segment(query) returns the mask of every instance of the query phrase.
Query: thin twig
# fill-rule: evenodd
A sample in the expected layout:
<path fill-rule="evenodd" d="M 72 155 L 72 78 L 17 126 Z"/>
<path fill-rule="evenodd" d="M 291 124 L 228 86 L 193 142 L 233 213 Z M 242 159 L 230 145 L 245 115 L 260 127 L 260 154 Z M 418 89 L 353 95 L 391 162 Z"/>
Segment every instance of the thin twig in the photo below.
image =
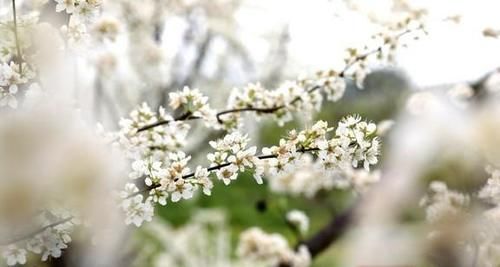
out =
<path fill-rule="evenodd" d="M 247 111 L 255 111 L 259 113 L 273 113 L 278 110 L 284 107 L 285 106 L 276 106 L 278 107 L 266 108 L 259 108 L 253 107 L 239 108 L 222 111 L 216 114 L 217 121 L 222 124 L 223 122 L 223 120 L 219 117 L 226 114 L 235 113 L 239 113 Z"/>
<path fill-rule="evenodd" d="M 167 124 L 173 121 L 178 121 L 193 120 L 200 119 L 200 117 L 192 116 L 191 117 L 192 113 L 191 112 L 187 112 L 177 117 L 172 120 L 163 120 L 144 126 L 138 129 L 137 132 L 141 132 L 161 125 Z"/>

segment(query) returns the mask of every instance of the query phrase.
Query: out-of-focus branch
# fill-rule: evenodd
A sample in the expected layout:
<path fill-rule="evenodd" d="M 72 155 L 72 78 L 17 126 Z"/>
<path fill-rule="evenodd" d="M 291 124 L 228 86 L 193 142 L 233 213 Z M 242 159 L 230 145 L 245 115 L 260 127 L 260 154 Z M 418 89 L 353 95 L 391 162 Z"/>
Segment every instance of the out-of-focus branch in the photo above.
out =
<path fill-rule="evenodd" d="M 22 57 L 20 44 L 19 39 L 18 30 L 17 19 L 16 4 L 16 0 L 12 0 L 13 23 L 13 29 L 14 33 L 16 50 L 17 54 L 17 61 L 19 65 L 19 70 L 20 76 L 22 73 Z"/>
<path fill-rule="evenodd" d="M 274 85 L 275 82 L 281 80 L 283 73 L 283 68 L 286 64 L 288 59 L 288 54 L 287 47 L 290 40 L 289 29 L 288 25 L 283 28 L 283 29 L 278 40 L 276 47 L 272 53 L 272 58 L 268 61 L 271 65 L 269 73 L 264 80 L 263 84 L 267 86 L 268 85 Z"/>
<path fill-rule="evenodd" d="M 196 79 L 200 72 L 201 67 L 206 58 L 208 49 L 211 42 L 213 38 L 213 34 L 209 31 L 205 34 L 205 39 L 201 43 L 198 48 L 198 53 L 192 65 L 190 70 L 186 76 L 183 80 L 175 80 L 169 85 L 164 88 L 161 93 L 160 101 L 160 105 L 166 101 L 168 92 L 170 92 L 170 89 L 179 87 L 184 86 L 192 86 L 192 85 Z M 190 35 L 192 30 L 193 29 L 187 29 L 186 36 Z M 177 55 L 175 61 L 179 61 L 181 56 Z M 178 74 L 175 74 L 174 77 L 179 76 Z M 183 39 L 188 39 L 187 36 Z"/>
<path fill-rule="evenodd" d="M 303 242 L 302 245 L 305 245 L 308 249 L 312 257 L 316 256 L 325 250 L 333 243 L 339 239 L 349 228 L 352 224 L 354 216 L 355 210 L 358 205 L 355 204 L 349 208 L 341 213 L 333 217 L 327 225 L 326 225 L 319 231 L 311 237 Z"/>
<path fill-rule="evenodd" d="M 494 74 L 498 72 L 500 72 L 500 67 L 499 67 L 483 75 L 482 77 L 475 81 L 471 82 L 468 84 L 474 91 L 474 95 L 478 97 L 482 97 L 483 93 L 484 95 L 485 88 L 490 77 Z"/>
<path fill-rule="evenodd" d="M 21 241 L 25 240 L 38 234 L 43 232 L 47 229 L 54 227 L 67 222 L 71 221 L 73 218 L 72 216 L 66 218 L 45 226 L 41 228 L 20 236 L 5 240 L 0 241 L 0 245 L 7 245 L 15 243 Z"/>
<path fill-rule="evenodd" d="M 213 35 L 209 30 L 206 34 L 205 38 L 200 45 L 198 49 L 198 55 L 195 60 L 189 73 L 182 83 L 180 84 L 183 86 L 191 86 L 194 82 L 195 78 L 198 76 L 202 65 L 206 58 L 207 52 L 210 44 L 213 37 Z"/>

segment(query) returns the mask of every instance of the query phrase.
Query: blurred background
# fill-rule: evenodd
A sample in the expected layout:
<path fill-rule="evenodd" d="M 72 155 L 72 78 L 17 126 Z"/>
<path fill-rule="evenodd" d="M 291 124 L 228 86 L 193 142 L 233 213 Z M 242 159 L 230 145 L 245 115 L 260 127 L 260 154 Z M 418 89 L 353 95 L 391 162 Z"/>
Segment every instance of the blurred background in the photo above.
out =
<path fill-rule="evenodd" d="M 474 84 L 500 65 L 499 15 L 500 2 L 493 0 L 376 0 L 212 0 L 146 0 L 140 1 L 104 0 L 99 18 L 87 26 L 90 39 L 74 38 L 70 48 L 44 62 L 40 72 L 52 78 L 51 87 L 59 96 L 74 99 L 73 105 L 82 111 L 89 120 L 101 122 L 106 130 L 116 130 L 120 119 L 145 101 L 152 107 L 167 106 L 168 94 L 186 87 L 197 88 L 210 97 L 210 104 L 218 110 L 223 110 L 229 93 L 232 89 L 258 82 L 268 89 L 276 88 L 285 81 L 312 74 L 319 70 L 341 67 L 348 48 L 361 47 L 370 42 L 372 36 L 409 13 L 424 10 L 427 16 L 426 27 L 428 34 L 408 43 L 398 51 L 392 65 L 374 66 L 361 87 L 353 81 L 348 81 L 345 96 L 338 102 L 325 102 L 323 108 L 312 119 L 297 115 L 294 120 L 279 128 L 274 121 L 264 118 L 258 121 L 250 115 L 246 117 L 243 131 L 250 134 L 253 143 L 259 147 L 275 145 L 290 130 L 311 126 L 311 121 L 324 120 L 333 126 L 346 115 L 357 114 L 375 123 L 397 118 L 407 107 L 407 98 L 416 92 L 428 90 L 444 91 L 456 83 Z M 322 191 L 311 197 L 274 192 L 269 186 L 256 184 L 251 173 L 244 173 L 229 188 L 217 181 L 211 196 L 197 195 L 194 199 L 157 207 L 154 221 L 133 232 L 124 250 L 134 266 L 232 266 L 239 234 L 249 227 L 258 226 L 266 231 L 281 233 L 293 244 L 300 240 L 286 220 L 286 212 L 292 209 L 303 210 L 310 217 L 310 228 L 305 236 L 315 233 L 353 202 L 357 195 L 349 191 L 335 189 Z M 54 13 L 56 2 L 39 0 L 25 1 L 17 0 L 21 23 L 29 24 L 29 15 L 35 11 L 42 21 L 63 27 L 69 19 L 66 13 Z M 483 182 L 485 173 L 476 166 L 457 167 L 454 161 L 423 174 L 425 182 L 438 177 L 455 177 L 456 187 L 468 188 L 470 181 L 456 177 L 480 176 Z M 187 154 L 191 154 L 195 163 L 206 162 L 205 156 L 209 149 L 207 142 L 222 136 L 220 132 L 208 132 L 203 126 L 192 123 L 192 138 L 185 148 Z M 313 267 L 340 267 L 345 248 L 341 240 L 313 261 Z M 417 208 L 404 213 L 404 220 L 411 227 L 413 221 L 425 217 L 424 210 Z M 11 0 L 1 0 L 0 17 L 9 16 Z M 380 167 L 385 165 L 385 153 L 391 149 L 384 136 Z M 479 182 L 475 181 L 472 187 L 477 189 Z"/>

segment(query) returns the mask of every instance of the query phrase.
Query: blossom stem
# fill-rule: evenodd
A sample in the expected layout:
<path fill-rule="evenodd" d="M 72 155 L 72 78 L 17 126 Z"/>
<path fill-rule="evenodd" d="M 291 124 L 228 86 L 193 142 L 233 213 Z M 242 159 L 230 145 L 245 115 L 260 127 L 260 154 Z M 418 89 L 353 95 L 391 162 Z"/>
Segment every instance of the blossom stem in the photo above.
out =
<path fill-rule="evenodd" d="M 18 33 L 17 19 L 16 4 L 16 0 L 12 0 L 12 6 L 13 18 L 14 30 L 13 28 L 14 33 L 17 56 L 17 60 L 19 65 L 19 73 L 21 76 L 22 70 L 22 61 L 21 50 Z"/>

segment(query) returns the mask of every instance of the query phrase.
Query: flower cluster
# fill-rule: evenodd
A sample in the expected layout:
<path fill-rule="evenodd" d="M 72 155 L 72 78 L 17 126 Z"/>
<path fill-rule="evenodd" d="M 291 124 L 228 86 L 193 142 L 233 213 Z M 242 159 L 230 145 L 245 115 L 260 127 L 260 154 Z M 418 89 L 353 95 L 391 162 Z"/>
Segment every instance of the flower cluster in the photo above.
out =
<path fill-rule="evenodd" d="M 153 112 L 147 104 L 143 103 L 140 108 L 133 110 L 130 114 L 130 118 L 120 120 L 120 130 L 116 136 L 117 142 L 122 147 L 129 153 L 129 157 L 133 159 L 140 159 L 150 157 L 159 158 L 165 157 L 166 153 L 175 151 L 185 145 L 186 141 L 186 137 L 190 128 L 188 124 L 182 121 L 174 121 L 173 117 L 166 113 L 165 109 L 160 107 L 158 112 Z M 162 121 L 169 121 L 166 124 L 142 131 L 141 128 Z"/>
<path fill-rule="evenodd" d="M 429 236 L 430 240 L 453 237 L 447 241 L 454 240 L 460 244 L 458 247 L 464 255 L 476 255 L 478 264 L 482 266 L 495 266 L 500 256 L 499 243 L 500 228 L 498 226 L 500 215 L 498 192 L 500 192 L 499 179 L 500 171 L 490 166 L 486 166 L 486 170 L 491 176 L 477 194 L 472 195 L 466 194 L 449 189 L 445 183 L 440 181 L 434 181 L 429 185 L 430 193 L 422 199 L 420 204 L 426 208 L 426 218 L 432 227 Z M 463 232 L 457 233 L 453 232 L 449 233 L 449 221 L 462 226 Z M 485 202 L 489 205 L 477 205 L 476 201 Z"/>
<path fill-rule="evenodd" d="M 380 146 L 379 140 L 376 136 L 376 124 L 362 121 L 359 116 L 349 116 L 340 121 L 333 137 L 328 139 L 327 133 L 333 131 L 325 122 L 321 121 L 317 123 L 310 129 L 301 132 L 291 131 L 286 139 L 279 140 L 281 145 L 263 149 L 263 154 L 276 154 L 277 158 L 266 160 L 266 167 L 270 177 L 271 188 L 276 191 L 297 194 L 303 194 L 312 198 L 320 189 L 343 188 L 352 187 L 362 192 L 364 187 L 379 180 L 378 174 L 372 175 L 368 173 L 370 166 L 377 163 Z M 318 156 L 316 160 L 303 152 L 309 151 Z M 355 170 L 361 163 L 366 171 Z"/>
<path fill-rule="evenodd" d="M 69 20 L 68 25 L 64 25 L 61 29 L 63 33 L 67 36 L 69 42 L 74 44 L 85 40 L 89 35 L 87 32 L 87 24 L 91 23 L 97 16 L 103 0 L 55 0 L 56 4 L 56 12 L 64 12 L 69 15 Z"/>
<path fill-rule="evenodd" d="M 377 157 L 379 153 L 380 144 L 379 140 L 376 136 L 377 127 L 376 124 L 362 121 L 360 116 L 349 116 L 340 121 L 335 133 L 335 138 L 330 141 L 327 146 L 326 151 L 320 153 L 320 158 L 327 164 L 338 164 L 338 161 L 351 163 L 353 167 L 358 167 L 359 164 L 363 164 L 364 169 L 369 170 L 370 165 L 375 165 L 378 161 Z"/>
<path fill-rule="evenodd" d="M 73 229 L 79 222 L 66 212 L 60 212 L 56 213 L 47 211 L 40 214 L 36 219 L 38 225 L 44 226 L 40 231 L 33 235 L 27 236 L 22 236 L 19 238 L 14 238 L 15 240 L 8 245 L 0 248 L 8 266 L 14 266 L 18 264 L 25 264 L 27 260 L 27 253 L 30 252 L 41 255 L 42 261 L 47 261 L 50 257 L 57 258 L 61 256 L 62 250 L 66 249 L 71 241 L 70 233 L 74 230 Z"/>
<path fill-rule="evenodd" d="M 31 69 L 26 63 L 22 63 L 20 66 L 12 61 L 9 64 L 5 63 L 1 63 L 0 68 L 0 107 L 7 106 L 11 108 L 17 108 L 18 104 L 18 99 L 19 87 L 27 83 L 34 78 L 34 73 Z"/>
<path fill-rule="evenodd" d="M 227 135 L 223 139 L 216 141 L 211 141 L 209 145 L 217 151 L 206 156 L 211 163 L 211 167 L 223 165 L 227 165 L 217 170 L 216 175 L 218 179 L 223 181 L 227 186 L 233 180 L 237 179 L 238 172 L 244 172 L 246 168 L 253 168 L 259 163 L 259 159 L 255 156 L 256 150 L 255 146 L 248 148 L 247 147 L 250 140 L 247 135 L 243 135 L 238 132 L 234 132 Z M 257 172 L 254 176 L 255 180 L 260 184 L 262 183 L 262 178 Z"/>
<path fill-rule="evenodd" d="M 209 142 L 216 151 L 207 155 L 211 165 L 210 169 L 198 165 L 193 172 L 187 165 L 191 157 L 180 151 L 176 153 L 170 152 L 165 157 L 156 160 L 151 157 L 145 160 L 139 159 L 132 163 L 131 179 L 143 179 L 145 185 L 148 189 L 149 195 L 145 198 L 134 183 L 127 183 L 121 194 L 122 202 L 121 206 L 126 214 L 126 223 L 140 226 L 143 221 L 150 221 L 153 214 L 154 202 L 164 206 L 169 195 L 172 202 L 176 202 L 182 199 L 191 199 L 200 186 L 204 194 L 210 195 L 213 187 L 213 183 L 209 176 L 212 172 L 220 180 L 227 184 L 236 179 L 239 173 L 245 171 L 245 168 L 254 168 L 258 159 L 255 155 L 256 147 L 247 148 L 249 138 L 237 132 L 233 132 L 220 140 Z M 262 183 L 261 176 L 256 176 L 257 182 Z"/>
<path fill-rule="evenodd" d="M 137 194 L 139 190 L 136 185 L 131 183 L 127 183 L 124 190 L 120 193 L 120 197 L 123 199 L 121 203 L 121 207 L 125 213 L 125 221 L 126 225 L 133 224 L 137 226 L 141 226 L 144 221 L 151 221 L 154 214 L 154 209 L 151 196 L 144 201 L 143 195 Z"/>
<path fill-rule="evenodd" d="M 426 208 L 426 219 L 431 223 L 435 223 L 447 218 L 455 216 L 460 214 L 469 206 L 470 200 L 469 196 L 456 191 L 450 190 L 444 182 L 438 181 L 433 181 L 429 186 L 430 194 L 421 199 L 420 205 Z"/>
<path fill-rule="evenodd" d="M 217 122 L 215 110 L 211 109 L 208 103 L 208 97 L 202 95 L 198 89 L 191 89 L 188 87 L 184 87 L 182 91 L 175 92 L 169 93 L 169 100 L 170 98 L 169 106 L 174 110 L 182 110 L 182 114 L 189 114 L 189 116 L 195 117 L 203 119 L 203 120 L 208 127 L 212 127 L 218 130 L 219 126 Z"/>
<path fill-rule="evenodd" d="M 291 248 L 285 238 L 281 235 L 276 233 L 270 234 L 263 231 L 259 228 L 253 227 L 241 233 L 237 250 L 238 256 L 245 259 L 261 263 L 265 266 L 280 266 L 280 264 L 284 264 L 288 266 L 301 267 L 308 267 L 311 263 L 311 257 L 306 247 L 301 245 L 296 252 Z"/>
<path fill-rule="evenodd" d="M 340 73 L 334 70 L 329 70 L 325 71 L 319 71 L 316 73 L 319 85 L 321 85 L 329 101 L 338 101 L 344 94 L 346 87 L 346 83 L 344 78 L 340 77 Z"/>

